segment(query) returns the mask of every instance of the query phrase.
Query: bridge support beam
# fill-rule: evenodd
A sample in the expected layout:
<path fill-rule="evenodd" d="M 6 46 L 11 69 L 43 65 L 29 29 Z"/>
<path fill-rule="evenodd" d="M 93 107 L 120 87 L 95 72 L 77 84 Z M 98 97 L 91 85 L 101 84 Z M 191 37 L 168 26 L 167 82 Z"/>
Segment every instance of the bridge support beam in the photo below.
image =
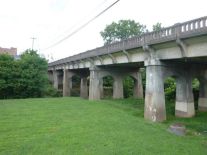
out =
<path fill-rule="evenodd" d="M 113 85 L 113 98 L 115 99 L 119 99 L 123 98 L 123 74 L 122 76 L 119 72 L 118 74 L 118 70 L 112 69 L 104 69 L 96 67 L 95 67 L 90 70 L 90 78 L 89 95 L 89 100 L 98 100 L 104 97 L 103 81 L 103 77 L 110 75 L 112 76 L 114 80 Z"/>
<path fill-rule="evenodd" d="M 81 77 L 81 81 L 80 92 L 80 97 L 87 99 L 88 97 L 88 90 L 87 81 L 87 77 Z"/>
<path fill-rule="evenodd" d="M 145 61 L 146 71 L 146 83 L 145 102 L 145 110 L 144 115 L 145 119 L 152 120 L 150 121 L 156 122 L 160 122 L 166 120 L 165 98 L 164 91 L 164 87 L 163 70 L 163 66 L 161 66 L 161 64 L 159 60 L 152 59 L 154 60 Z"/>
<path fill-rule="evenodd" d="M 113 98 L 116 99 L 120 99 L 124 98 L 123 93 L 123 77 L 119 76 L 115 76 L 114 78 L 113 89 Z"/>
<path fill-rule="evenodd" d="M 92 67 L 94 68 L 90 69 L 90 77 L 89 96 L 89 100 L 98 100 L 104 97 L 103 84 L 103 77 L 109 76 L 113 77 L 113 98 L 116 99 L 120 99 L 124 98 L 123 87 L 123 81 L 124 77 L 129 76 L 133 77 L 134 81 L 135 81 L 134 88 L 134 97 L 137 98 L 143 98 L 143 91 L 141 74 L 139 70 L 140 69 L 132 68 L 118 68 L 114 67 L 110 68 Z"/>
<path fill-rule="evenodd" d="M 89 94 L 89 100 L 100 100 L 101 96 L 101 90 L 100 90 L 102 83 L 100 80 L 99 75 L 98 69 L 97 69 L 94 67 L 90 69 L 90 79 Z"/>
<path fill-rule="evenodd" d="M 63 96 L 71 96 L 71 92 L 72 82 L 72 78 L 71 78 L 73 74 L 67 69 L 64 69 L 63 72 Z"/>
<path fill-rule="evenodd" d="M 103 99 L 104 97 L 104 91 L 103 82 L 103 78 L 101 78 L 100 81 L 100 86 L 99 84 L 100 88 L 100 98 Z"/>
<path fill-rule="evenodd" d="M 203 77 L 200 81 L 199 97 L 198 104 L 198 110 L 201 111 L 207 111 L 207 79 L 206 81 Z"/>
<path fill-rule="evenodd" d="M 55 89 L 58 89 L 59 81 L 59 75 L 58 71 L 54 70 L 53 71 L 53 78 L 54 82 L 53 80 L 53 85 Z"/>
<path fill-rule="evenodd" d="M 53 73 L 52 71 L 48 71 L 48 79 L 51 84 L 55 83 L 54 82 Z"/>
<path fill-rule="evenodd" d="M 192 89 L 192 78 L 190 74 L 186 71 L 183 70 L 183 75 L 182 75 L 176 79 L 176 100 L 175 111 L 175 115 L 178 117 L 193 117 L 195 114 L 194 101 Z"/>
<path fill-rule="evenodd" d="M 134 82 L 133 95 L 134 98 L 143 98 L 143 92 L 142 79 L 141 72 L 139 71 L 135 73 L 135 78 Z"/>

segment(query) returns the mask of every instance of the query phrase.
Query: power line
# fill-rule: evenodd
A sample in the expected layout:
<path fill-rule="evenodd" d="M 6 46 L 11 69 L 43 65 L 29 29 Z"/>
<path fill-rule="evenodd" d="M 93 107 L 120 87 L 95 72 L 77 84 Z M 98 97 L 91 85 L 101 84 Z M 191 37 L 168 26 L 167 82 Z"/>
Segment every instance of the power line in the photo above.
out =
<path fill-rule="evenodd" d="M 85 23 L 81 21 L 86 21 L 89 19 L 87 18 L 91 13 L 95 13 L 95 11 L 96 11 L 105 3 L 107 3 L 105 2 L 109 0 L 105 0 L 103 1 L 95 8 L 88 14 L 84 16 L 81 20 L 78 21 L 74 24 L 68 29 L 64 31 L 64 32 L 56 37 L 56 41 L 58 40 L 64 36 L 61 34 L 65 34 L 69 33 L 83 23 Z M 54 42 L 53 40 L 54 43 L 55 41 L 53 38 Z M 59 39 L 57 39 L 58 37 Z"/>
<path fill-rule="evenodd" d="M 71 33 L 62 39 L 48 47 L 42 50 L 46 50 L 58 45 L 59 44 L 61 43 L 75 34 L 85 27 L 93 21 L 104 13 L 112 7 L 121 0 L 117 0 L 109 6 L 98 14 L 91 19 L 89 21 L 82 25 Z"/>

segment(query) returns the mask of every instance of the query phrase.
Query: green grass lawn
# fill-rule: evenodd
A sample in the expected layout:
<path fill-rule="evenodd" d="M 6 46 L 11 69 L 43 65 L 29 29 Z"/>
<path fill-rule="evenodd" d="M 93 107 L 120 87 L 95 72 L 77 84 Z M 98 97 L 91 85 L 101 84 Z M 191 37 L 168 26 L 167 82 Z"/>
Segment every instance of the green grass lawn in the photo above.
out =
<path fill-rule="evenodd" d="M 42 99 L 3 100 L 0 100 L 0 154 L 11 155 L 15 154 L 20 155 L 28 155 L 32 154 L 39 155 L 62 155 L 66 154 L 77 155 L 148 155 L 169 155 L 192 155 L 207 155 L 207 112 L 197 113 L 196 117 L 189 119 L 174 118 L 173 113 L 173 104 L 167 103 L 167 114 L 168 120 L 163 123 L 154 123 L 144 120 L 143 115 L 143 100 L 125 99 L 127 100 L 104 100 L 94 102 L 78 98 L 44 98 Z M 170 133 L 166 130 L 172 122 L 181 122 L 185 124 L 188 130 L 187 136 L 177 136 Z"/>

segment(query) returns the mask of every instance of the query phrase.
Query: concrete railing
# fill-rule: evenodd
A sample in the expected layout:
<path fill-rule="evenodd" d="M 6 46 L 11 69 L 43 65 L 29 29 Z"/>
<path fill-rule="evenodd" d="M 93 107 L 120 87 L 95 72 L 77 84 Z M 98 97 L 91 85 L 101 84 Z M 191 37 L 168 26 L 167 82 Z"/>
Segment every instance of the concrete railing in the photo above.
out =
<path fill-rule="evenodd" d="M 134 37 L 118 42 L 117 42 L 110 44 L 91 50 L 72 56 L 62 59 L 49 63 L 49 67 L 66 63 L 73 61 L 76 61 L 89 58 L 98 56 L 112 53 L 120 51 L 125 50 L 141 47 L 144 45 L 151 45 L 159 43 L 168 42 L 174 40 L 178 38 L 185 38 L 192 37 L 204 34 L 207 34 L 207 16 L 201 18 L 181 23 L 176 24 L 170 27 L 164 28 L 159 31 L 155 31 L 143 34 L 144 35 Z"/>

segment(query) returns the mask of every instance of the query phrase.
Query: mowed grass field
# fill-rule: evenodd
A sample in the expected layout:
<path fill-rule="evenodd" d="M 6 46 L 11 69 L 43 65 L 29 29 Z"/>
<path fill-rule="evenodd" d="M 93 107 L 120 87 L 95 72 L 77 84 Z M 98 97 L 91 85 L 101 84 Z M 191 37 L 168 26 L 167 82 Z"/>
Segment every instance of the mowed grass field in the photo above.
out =
<path fill-rule="evenodd" d="M 71 98 L 54 98 L 32 99 L 8 100 L 0 100 L 0 154 L 3 155 L 152 155 L 207 155 L 207 112 L 197 113 L 196 117 L 188 119 L 175 118 L 173 114 L 174 104 L 167 105 L 167 113 L 168 121 L 161 123 L 154 123 L 144 120 L 143 115 L 144 107 L 143 100 L 128 99 L 122 100 L 112 100 L 90 101 L 78 98 Z M 176 136 L 167 131 L 169 125 L 174 122 L 179 122 L 185 124 L 187 128 L 187 136 Z"/>

